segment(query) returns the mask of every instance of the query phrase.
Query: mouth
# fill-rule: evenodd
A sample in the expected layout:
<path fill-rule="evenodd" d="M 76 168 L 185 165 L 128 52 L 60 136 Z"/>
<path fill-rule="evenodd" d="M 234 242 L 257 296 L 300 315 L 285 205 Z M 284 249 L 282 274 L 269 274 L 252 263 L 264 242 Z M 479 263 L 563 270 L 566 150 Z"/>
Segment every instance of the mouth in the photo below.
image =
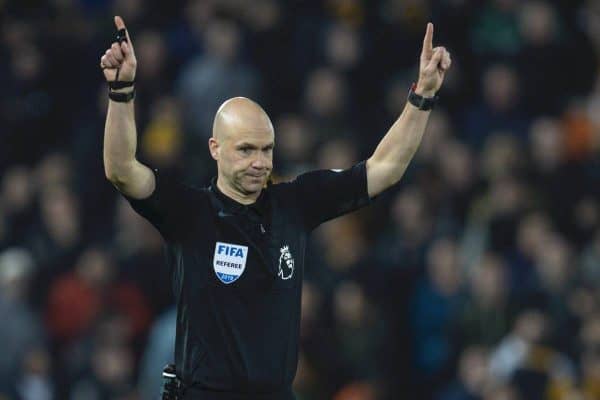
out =
<path fill-rule="evenodd" d="M 267 175 L 265 174 L 246 174 L 248 177 L 256 179 L 264 178 Z"/>

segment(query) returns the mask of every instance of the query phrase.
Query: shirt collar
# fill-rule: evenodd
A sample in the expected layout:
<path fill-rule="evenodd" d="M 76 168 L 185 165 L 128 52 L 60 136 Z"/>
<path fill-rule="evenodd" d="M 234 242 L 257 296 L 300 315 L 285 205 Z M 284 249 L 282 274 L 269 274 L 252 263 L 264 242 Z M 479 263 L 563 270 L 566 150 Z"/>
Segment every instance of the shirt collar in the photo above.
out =
<path fill-rule="evenodd" d="M 264 188 L 255 202 L 247 205 L 240 203 L 224 194 L 218 187 L 216 183 L 218 177 L 212 177 L 209 188 L 222 205 L 224 211 L 234 214 L 243 213 L 249 209 L 255 210 L 259 214 L 264 216 L 266 211 L 266 196 Z"/>

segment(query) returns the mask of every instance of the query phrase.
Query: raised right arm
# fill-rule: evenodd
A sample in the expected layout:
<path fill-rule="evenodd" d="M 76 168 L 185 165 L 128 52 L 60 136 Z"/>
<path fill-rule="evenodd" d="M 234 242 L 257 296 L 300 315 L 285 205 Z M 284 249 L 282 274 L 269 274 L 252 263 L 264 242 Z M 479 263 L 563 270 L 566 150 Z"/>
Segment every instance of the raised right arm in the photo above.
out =
<path fill-rule="evenodd" d="M 137 199 L 143 199 L 149 197 L 155 189 L 155 177 L 153 171 L 136 159 L 137 137 L 134 113 L 134 99 L 127 102 L 117 102 L 109 99 L 108 109 L 105 127 L 103 156 L 105 173 L 108 180 L 121 192 L 127 196 Z M 116 81 L 118 72 L 118 81 L 134 81 L 137 63 L 131 41 L 127 31 L 127 40 L 120 43 L 114 42 L 102 57 L 100 64 L 107 81 Z M 125 29 L 124 21 L 119 17 L 115 17 L 115 24 L 118 30 Z M 126 93 L 132 91 L 133 87 L 126 87 L 115 91 Z"/>

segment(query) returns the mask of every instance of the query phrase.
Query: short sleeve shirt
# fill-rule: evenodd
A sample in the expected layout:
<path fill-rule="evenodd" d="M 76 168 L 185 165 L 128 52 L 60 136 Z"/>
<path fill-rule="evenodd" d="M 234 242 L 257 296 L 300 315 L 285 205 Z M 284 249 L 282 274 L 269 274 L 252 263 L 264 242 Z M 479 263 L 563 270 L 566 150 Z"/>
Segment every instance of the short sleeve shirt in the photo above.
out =
<path fill-rule="evenodd" d="M 177 372 L 186 385 L 207 391 L 241 393 L 255 396 L 273 394 L 273 398 L 286 399 L 296 372 L 300 316 L 300 302 L 307 238 L 310 232 L 321 223 L 359 208 L 370 202 L 367 190 L 366 165 L 365 160 L 346 170 L 321 170 L 304 173 L 291 182 L 270 185 L 263 190 L 255 203 L 243 206 L 218 191 L 214 179 L 207 188 L 191 188 L 156 171 L 156 187 L 151 196 L 142 200 L 128 199 L 135 210 L 150 221 L 161 232 L 166 244 L 167 260 L 172 276 L 172 283 L 177 305 L 177 320 L 175 358 Z"/>

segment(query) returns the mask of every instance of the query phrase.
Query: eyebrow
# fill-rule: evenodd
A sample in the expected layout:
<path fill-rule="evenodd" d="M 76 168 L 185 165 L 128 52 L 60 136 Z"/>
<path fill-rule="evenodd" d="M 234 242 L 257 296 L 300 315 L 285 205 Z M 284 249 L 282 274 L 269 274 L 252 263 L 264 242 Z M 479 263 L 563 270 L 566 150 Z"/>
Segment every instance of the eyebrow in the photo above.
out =
<path fill-rule="evenodd" d="M 240 148 L 248 148 L 255 149 L 259 147 L 255 145 L 247 142 L 242 142 L 235 147 Z M 272 142 L 267 145 L 263 147 L 263 149 L 272 148 L 274 147 L 274 142 Z"/>

